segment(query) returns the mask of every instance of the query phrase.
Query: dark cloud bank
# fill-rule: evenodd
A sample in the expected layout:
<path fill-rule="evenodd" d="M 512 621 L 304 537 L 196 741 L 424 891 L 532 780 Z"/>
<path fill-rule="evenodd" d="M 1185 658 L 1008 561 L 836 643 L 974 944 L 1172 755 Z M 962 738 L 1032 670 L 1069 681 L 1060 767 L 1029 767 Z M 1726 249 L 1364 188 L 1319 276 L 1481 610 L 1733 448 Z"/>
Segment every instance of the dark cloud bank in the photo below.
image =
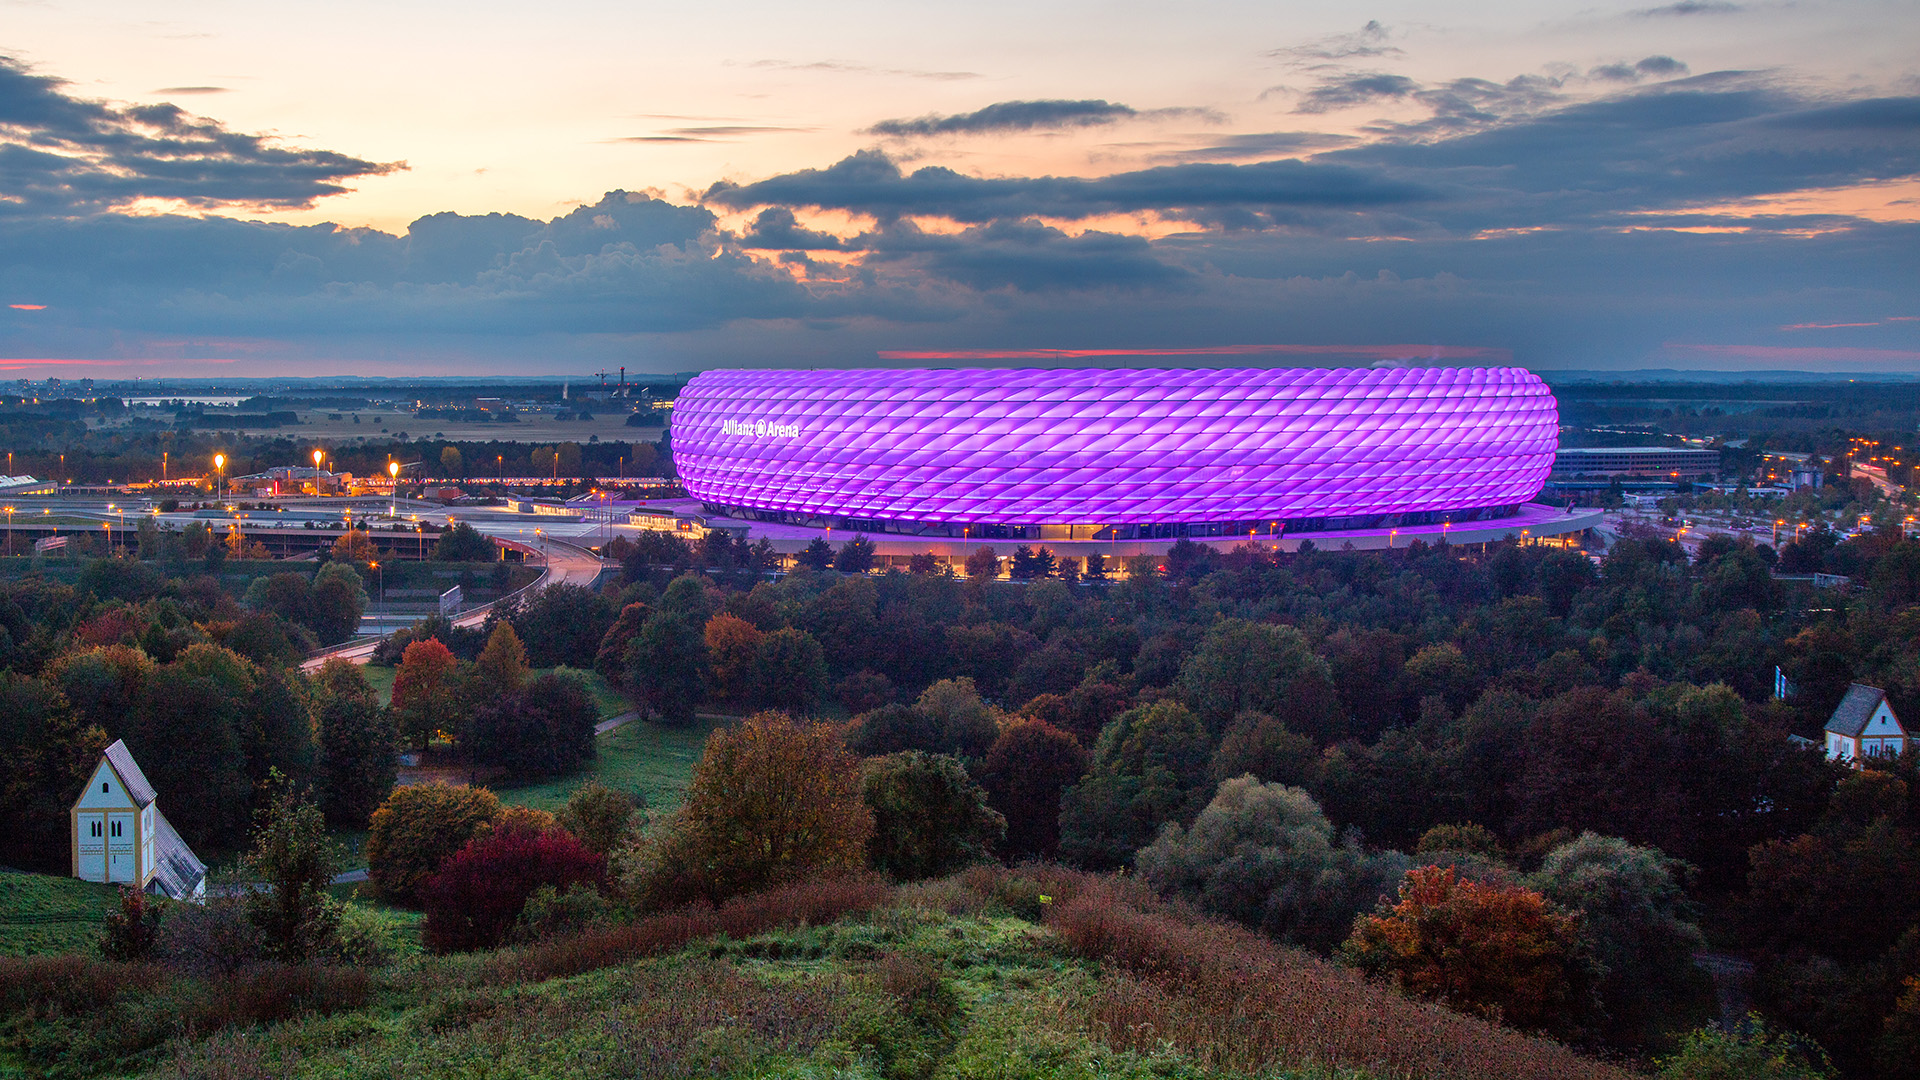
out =
<path fill-rule="evenodd" d="M 1702 209 L 1788 192 L 1920 175 L 1920 98 L 1816 99 L 1762 76 L 1723 73 L 1634 86 L 1681 71 L 1653 57 L 1618 73 L 1622 91 L 1583 101 L 1526 81 L 1345 82 L 1346 92 L 1423 103 L 1429 119 L 1385 126 L 1355 145 L 1293 132 L 1220 138 L 1217 157 L 1096 177 L 977 177 L 868 150 L 828 166 L 712 188 L 693 206 L 618 191 L 548 222 L 504 214 L 423 216 L 404 233 L 116 212 L 139 198 L 169 198 L 200 206 L 300 206 L 392 166 L 234 133 L 168 106 L 122 107 L 78 100 L 55 81 L 0 63 L 0 303 L 46 304 L 46 311 L 0 315 L 0 355 L 106 355 L 143 340 L 198 335 L 290 341 L 298 351 L 348 360 L 442 347 L 472 351 L 480 367 L 540 362 L 564 369 L 617 356 L 663 370 L 716 362 L 863 362 L 875 348 L 1425 342 L 1510 348 L 1518 361 L 1546 367 L 1637 366 L 1668 342 L 1810 343 L 1779 328 L 1801 322 L 1877 324 L 1824 332 L 1832 345 L 1914 351 L 1912 323 L 1885 319 L 1920 313 L 1920 228 L 1811 214 L 1730 220 Z M 1006 103 L 1065 107 L 1048 118 L 1012 109 L 892 122 L 904 134 L 1027 129 L 1133 114 L 1127 107 L 1092 101 Z M 1085 224 L 1117 215 L 1187 224 L 1154 241 Z M 869 224 L 856 237 L 836 237 L 804 222 L 811 211 L 841 211 Z M 1323 52 L 1357 56 L 1390 49 L 1380 32 L 1322 45 Z M 1310 157 L 1251 161 L 1275 151 Z"/>

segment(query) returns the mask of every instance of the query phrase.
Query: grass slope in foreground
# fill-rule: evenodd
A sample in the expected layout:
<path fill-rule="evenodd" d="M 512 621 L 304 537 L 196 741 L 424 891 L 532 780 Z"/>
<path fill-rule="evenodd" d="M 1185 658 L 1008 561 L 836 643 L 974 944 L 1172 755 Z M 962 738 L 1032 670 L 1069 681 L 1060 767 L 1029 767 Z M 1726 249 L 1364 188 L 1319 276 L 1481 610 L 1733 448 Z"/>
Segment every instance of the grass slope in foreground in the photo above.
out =
<path fill-rule="evenodd" d="M 379 970 L 268 968 L 222 978 L 191 979 L 145 967 L 66 958 L 0 961 L 0 1049 L 24 1074 L 346 1078 L 516 1076 L 588 1080 L 606 1077 L 1091 1078 L 1402 1078 L 1624 1080 L 1627 1074 L 1541 1041 L 1418 1001 L 1247 932 L 1160 904 L 1127 880 L 1039 867 L 977 869 L 943 881 L 893 889 L 875 879 L 818 880 L 704 909 L 659 915 L 519 948 L 463 956 L 420 957 Z"/>

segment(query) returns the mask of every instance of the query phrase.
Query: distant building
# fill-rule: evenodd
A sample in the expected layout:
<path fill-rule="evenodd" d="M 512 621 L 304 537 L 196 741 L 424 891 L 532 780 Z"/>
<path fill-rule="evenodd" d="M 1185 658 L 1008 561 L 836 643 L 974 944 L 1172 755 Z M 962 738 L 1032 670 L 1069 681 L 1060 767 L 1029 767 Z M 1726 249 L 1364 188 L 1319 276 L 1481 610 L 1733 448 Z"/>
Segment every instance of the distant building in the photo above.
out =
<path fill-rule="evenodd" d="M 1857 760 L 1863 757 L 1887 757 L 1899 755 L 1907 746 L 1908 736 L 1890 705 L 1883 690 L 1853 682 L 1825 727 L 1827 757 L 1833 760 Z"/>
<path fill-rule="evenodd" d="M 177 900 L 204 899 L 206 867 L 187 846 L 157 806 L 157 794 L 122 741 L 116 741 L 104 750 L 101 760 L 71 809 L 73 875 L 85 881 L 125 884 Z"/>
<path fill-rule="evenodd" d="M 1616 448 L 1561 448 L 1556 451 L 1552 471 L 1554 477 L 1656 477 L 1670 479 L 1687 479 L 1717 473 L 1720 468 L 1720 453 L 1716 450 L 1663 447 L 1620 447 Z"/>

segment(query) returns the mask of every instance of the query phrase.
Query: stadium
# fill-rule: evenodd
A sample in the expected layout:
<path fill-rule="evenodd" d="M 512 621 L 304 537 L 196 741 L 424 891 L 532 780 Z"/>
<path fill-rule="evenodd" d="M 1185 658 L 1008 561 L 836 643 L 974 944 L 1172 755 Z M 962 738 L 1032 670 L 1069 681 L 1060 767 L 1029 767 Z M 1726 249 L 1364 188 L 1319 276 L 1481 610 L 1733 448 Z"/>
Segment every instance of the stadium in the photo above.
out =
<path fill-rule="evenodd" d="M 1113 554 L 1159 553 L 1179 538 L 1251 539 L 1292 549 L 1309 538 L 1319 546 L 1385 547 L 1418 539 L 1463 543 L 1575 533 L 1593 524 L 1587 517 L 1533 504 L 1552 467 L 1558 436 L 1557 403 L 1541 379 L 1519 368 L 1312 369 L 1101 369 L 720 370 L 696 376 L 675 402 L 671 438 L 678 476 L 711 526 L 742 528 L 784 550 L 831 531 L 866 533 L 884 555 L 923 552 L 954 556 L 983 541 L 1042 542 L 1065 556 L 1082 547 Z"/>

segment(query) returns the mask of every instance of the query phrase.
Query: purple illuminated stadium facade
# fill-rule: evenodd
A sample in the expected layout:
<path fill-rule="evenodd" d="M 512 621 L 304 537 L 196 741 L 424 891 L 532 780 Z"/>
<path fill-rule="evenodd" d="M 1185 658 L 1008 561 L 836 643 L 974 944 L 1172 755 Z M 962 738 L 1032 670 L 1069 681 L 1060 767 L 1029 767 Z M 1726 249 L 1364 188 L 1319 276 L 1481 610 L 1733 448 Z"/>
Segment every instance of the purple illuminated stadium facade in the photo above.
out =
<path fill-rule="evenodd" d="M 682 392 L 673 408 L 672 441 L 676 469 L 688 492 L 718 513 L 750 519 L 925 535 L 1020 536 L 1033 526 L 1088 526 L 1090 536 L 1130 538 L 1379 527 L 1479 520 L 1511 514 L 1541 491 L 1557 448 L 1557 405 L 1549 389 L 1532 373 L 1517 368 L 1425 368 L 1417 369 L 973 369 L 725 370 L 700 373 Z"/>

